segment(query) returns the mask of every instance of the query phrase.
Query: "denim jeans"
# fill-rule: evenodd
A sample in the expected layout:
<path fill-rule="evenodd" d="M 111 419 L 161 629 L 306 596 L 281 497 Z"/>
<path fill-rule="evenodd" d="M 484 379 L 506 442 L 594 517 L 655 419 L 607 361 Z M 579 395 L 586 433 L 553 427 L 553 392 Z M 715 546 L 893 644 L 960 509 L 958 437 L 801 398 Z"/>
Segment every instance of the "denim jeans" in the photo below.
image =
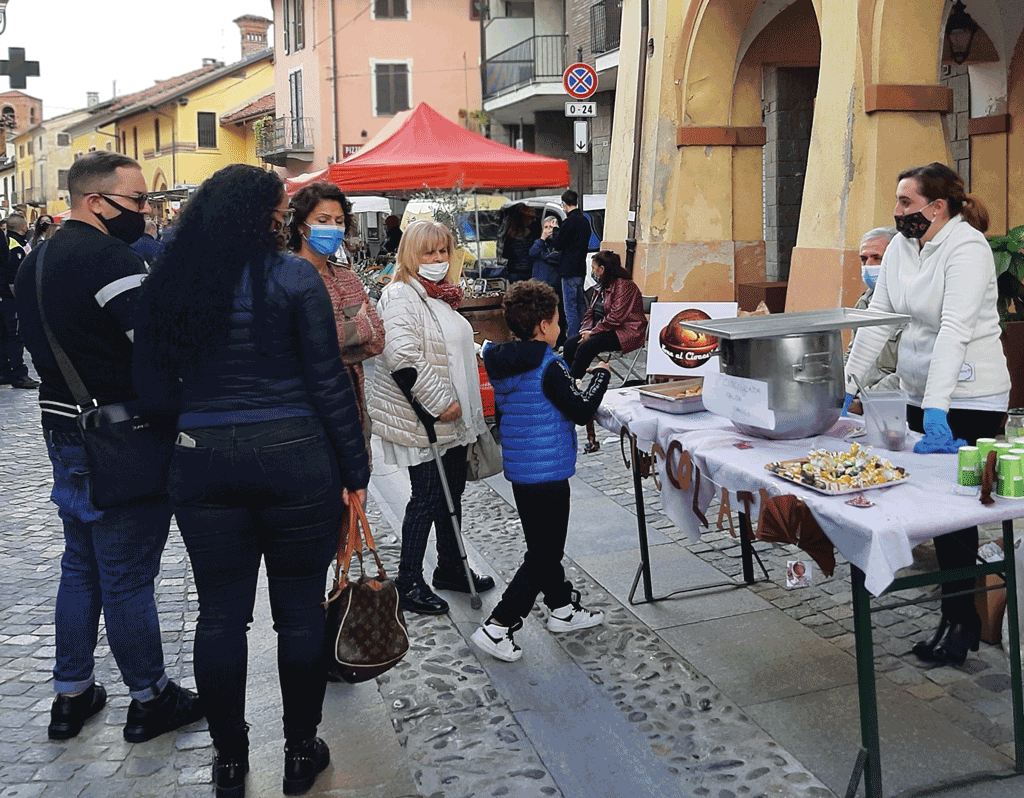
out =
<path fill-rule="evenodd" d="M 171 501 L 192 565 L 200 604 L 194 651 L 195 677 L 214 741 L 241 731 L 245 723 L 245 693 L 248 661 L 247 632 L 252 619 L 261 559 L 266 561 L 272 616 L 278 639 L 277 662 L 281 688 L 286 741 L 301 742 L 313 736 L 320 721 L 326 683 L 324 602 L 327 567 L 335 554 L 343 506 L 341 482 L 336 457 L 320 421 L 312 416 L 248 424 L 184 430 L 174 451 L 169 478 Z"/>
<path fill-rule="evenodd" d="M 570 339 L 578 335 L 581 323 L 586 311 L 586 304 L 583 291 L 584 277 L 562 277 L 562 289 L 566 320 L 566 338 Z"/>
<path fill-rule="evenodd" d="M 84 448 L 72 438 L 50 433 L 46 444 L 55 475 L 51 499 L 57 506 L 64 529 L 65 544 L 55 611 L 56 662 L 54 672 L 56 693 L 76 693 L 94 683 L 94 651 L 97 643 L 100 612 L 104 613 L 108 643 L 132 697 L 143 702 L 155 698 L 167 683 L 157 611 L 154 598 L 154 582 L 169 529 L 170 510 L 166 499 L 143 500 L 104 510 L 96 509 L 89 500 L 90 473 Z"/>

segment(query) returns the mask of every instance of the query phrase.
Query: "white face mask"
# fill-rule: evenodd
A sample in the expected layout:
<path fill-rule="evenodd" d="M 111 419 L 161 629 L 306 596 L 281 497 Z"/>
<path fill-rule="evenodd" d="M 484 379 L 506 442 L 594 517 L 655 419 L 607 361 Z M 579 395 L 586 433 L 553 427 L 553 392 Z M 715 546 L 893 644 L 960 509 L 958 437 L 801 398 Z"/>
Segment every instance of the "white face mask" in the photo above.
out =
<path fill-rule="evenodd" d="M 880 270 L 880 264 L 870 265 L 862 265 L 862 278 L 864 282 L 870 289 L 874 289 Z"/>
<path fill-rule="evenodd" d="M 418 272 L 421 277 L 432 282 L 439 282 L 447 275 L 449 268 L 449 263 L 447 261 L 438 263 L 424 263 L 419 266 Z"/>

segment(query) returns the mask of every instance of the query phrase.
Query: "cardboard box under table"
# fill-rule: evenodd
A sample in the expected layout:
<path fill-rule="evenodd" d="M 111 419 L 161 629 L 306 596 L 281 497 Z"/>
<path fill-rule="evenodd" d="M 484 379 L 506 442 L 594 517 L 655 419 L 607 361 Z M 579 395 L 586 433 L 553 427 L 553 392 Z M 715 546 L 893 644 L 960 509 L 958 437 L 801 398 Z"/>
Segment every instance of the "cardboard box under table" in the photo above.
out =
<path fill-rule="evenodd" d="M 762 496 L 796 495 L 807 506 L 817 523 L 851 566 L 861 737 L 848 794 L 853 796 L 863 775 L 867 798 L 883 797 L 871 614 L 890 607 L 872 606 L 872 597 L 962 579 L 1004 575 L 1009 596 L 1016 596 L 1012 519 L 1024 517 L 1024 502 L 998 498 L 992 506 L 981 505 L 976 495 L 954 494 L 957 455 L 916 455 L 911 451 L 918 436 L 909 436 L 904 451 L 884 453 L 893 463 L 906 469 L 910 476 L 896 485 L 866 493 L 875 506 L 860 509 L 845 504 L 849 496 L 829 496 L 782 480 L 764 468 L 767 463 L 805 457 L 810 449 L 849 450 L 849 443 L 838 436 L 854 423 L 844 418 L 828 433 L 803 440 L 772 440 L 745 437 L 726 419 L 707 413 L 673 415 L 643 407 L 634 388 L 608 392 L 596 419 L 601 426 L 629 440 L 637 503 L 641 561 L 638 580 L 646 564 L 645 597 L 652 601 L 641 483 L 644 465 L 660 476 L 662 505 L 668 518 L 695 539 L 702 533 L 696 514 L 705 512 L 712 497 L 724 489 L 740 514 L 741 545 L 749 547 L 750 515 L 758 511 Z M 941 534 L 994 521 L 1002 521 L 1004 561 L 899 578 L 896 572 L 913 564 L 912 548 Z M 1024 774 L 1024 720 L 1017 606 L 1008 601 L 1010 670 L 1015 748 L 1014 774 Z M 683 459 L 692 465 L 693 478 L 683 481 L 677 479 Z M 744 562 L 744 582 L 753 583 L 753 568 Z M 662 452 L 653 465 L 646 451 Z M 738 501 L 738 491 L 749 497 L 749 505 Z M 665 457 L 672 450 L 671 463 L 666 466 Z M 750 449 L 735 446 L 749 441 Z M 670 481 L 668 467 L 675 473 Z"/>

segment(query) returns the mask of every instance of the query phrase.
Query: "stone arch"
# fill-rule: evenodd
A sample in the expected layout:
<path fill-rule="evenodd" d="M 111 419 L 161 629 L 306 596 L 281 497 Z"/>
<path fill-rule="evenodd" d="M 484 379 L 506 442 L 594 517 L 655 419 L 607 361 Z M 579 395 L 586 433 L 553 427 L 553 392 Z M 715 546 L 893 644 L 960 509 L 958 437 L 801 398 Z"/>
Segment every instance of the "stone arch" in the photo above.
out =
<path fill-rule="evenodd" d="M 152 183 L 152 191 L 166 190 L 167 179 L 162 168 L 158 168 L 154 175 Z"/>

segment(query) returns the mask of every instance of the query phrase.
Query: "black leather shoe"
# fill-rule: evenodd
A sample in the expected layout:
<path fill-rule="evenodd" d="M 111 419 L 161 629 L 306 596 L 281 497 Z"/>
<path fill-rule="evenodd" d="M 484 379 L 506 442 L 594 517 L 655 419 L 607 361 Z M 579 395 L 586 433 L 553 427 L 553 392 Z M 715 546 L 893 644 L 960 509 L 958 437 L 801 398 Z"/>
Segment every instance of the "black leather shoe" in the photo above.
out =
<path fill-rule="evenodd" d="M 949 624 L 947 619 L 943 616 L 939 626 L 929 641 L 920 641 L 913 646 L 912 651 L 919 659 L 928 662 L 935 662 L 934 649 L 939 642 L 946 631 Z"/>
<path fill-rule="evenodd" d="M 301 744 L 285 744 L 285 767 L 283 783 L 283 791 L 285 795 L 300 795 L 306 793 L 312 786 L 318 774 L 324 770 L 330 762 L 330 749 L 320 737 L 313 737 Z"/>
<path fill-rule="evenodd" d="M 10 380 L 11 388 L 26 389 L 31 389 L 38 388 L 41 383 L 29 377 L 22 377 L 20 378 L 14 378 Z"/>
<path fill-rule="evenodd" d="M 432 592 L 425 582 L 407 589 L 402 587 L 398 587 L 401 609 L 415 614 L 432 615 L 439 615 L 446 614 L 449 610 L 448 603 Z"/>
<path fill-rule="evenodd" d="M 205 713 L 201 701 L 196 693 L 181 687 L 173 681 L 168 681 L 167 685 L 157 698 L 150 702 L 142 703 L 133 699 L 129 707 L 126 725 L 124 729 L 124 740 L 133 743 L 145 742 L 165 733 L 195 722 L 203 718 Z"/>
<path fill-rule="evenodd" d="M 215 748 L 213 763 L 213 780 L 216 798 L 245 798 L 245 778 L 249 771 L 248 753 L 223 753 Z"/>
<path fill-rule="evenodd" d="M 431 583 L 434 589 L 470 593 L 469 585 L 463 570 L 451 571 L 435 568 Z M 478 574 L 471 569 L 474 584 L 477 593 L 483 593 L 495 587 L 495 581 L 491 576 Z"/>
<path fill-rule="evenodd" d="M 942 641 L 934 648 L 934 657 L 938 661 L 957 666 L 961 666 L 965 663 L 968 651 L 979 651 L 980 642 L 981 620 L 976 614 L 969 621 L 951 623 L 949 629 Z"/>
<path fill-rule="evenodd" d="M 79 734 L 86 720 L 98 713 L 106 703 L 107 695 L 103 685 L 95 683 L 79 695 L 72 697 L 64 695 L 57 695 L 51 707 L 51 721 L 48 727 L 48 737 L 52 740 L 65 740 L 73 738 Z"/>

